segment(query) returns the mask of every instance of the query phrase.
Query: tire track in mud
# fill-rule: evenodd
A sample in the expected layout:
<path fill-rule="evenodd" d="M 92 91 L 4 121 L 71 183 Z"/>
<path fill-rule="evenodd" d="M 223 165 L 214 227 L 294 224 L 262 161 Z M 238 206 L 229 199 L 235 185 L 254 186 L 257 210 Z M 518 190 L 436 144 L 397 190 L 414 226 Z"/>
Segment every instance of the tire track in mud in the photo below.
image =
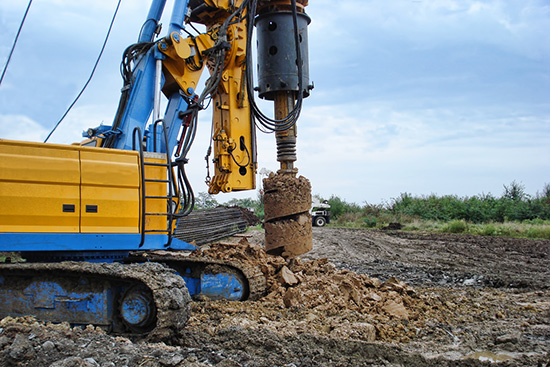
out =
<path fill-rule="evenodd" d="M 393 275 L 414 286 L 456 286 L 461 285 L 518 288 L 529 289 L 547 289 L 550 285 L 550 240 L 538 240 L 438 234 L 428 234 L 392 231 L 388 232 L 373 230 L 326 228 L 314 228 L 314 250 L 304 256 L 304 259 L 313 259 L 325 256 L 337 266 L 385 280 Z"/>

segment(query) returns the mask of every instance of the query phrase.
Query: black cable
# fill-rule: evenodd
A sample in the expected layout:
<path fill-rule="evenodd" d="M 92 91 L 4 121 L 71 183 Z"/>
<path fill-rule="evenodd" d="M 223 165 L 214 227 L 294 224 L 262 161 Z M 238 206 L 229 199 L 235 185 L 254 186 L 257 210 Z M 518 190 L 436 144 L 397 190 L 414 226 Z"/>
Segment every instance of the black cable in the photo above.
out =
<path fill-rule="evenodd" d="M 133 73 L 136 66 L 151 49 L 155 43 L 153 42 L 143 42 L 141 43 L 136 43 L 129 46 L 124 50 L 120 68 L 120 72 L 123 79 L 123 86 L 121 91 L 121 95 L 111 130 L 112 131 L 116 132 L 119 128 L 130 97 L 132 78 Z M 109 148 L 113 148 L 117 138 L 115 134 L 111 134 L 103 141 L 103 147 Z"/>
<path fill-rule="evenodd" d="M 196 34 L 201 34 L 201 32 L 196 28 L 195 27 L 192 23 L 188 23 L 189 26 L 196 32 L 198 33 Z"/>
<path fill-rule="evenodd" d="M 243 10 L 247 7 L 249 0 L 245 0 L 229 17 L 227 17 L 219 28 L 216 41 L 213 47 L 205 52 L 211 61 L 212 59 L 214 66 L 212 69 L 211 76 L 207 81 L 205 88 L 199 98 L 197 103 L 202 104 L 206 97 L 215 93 L 216 90 L 222 77 L 226 53 L 226 48 L 228 44 L 227 39 L 227 30 L 232 21 L 238 14 L 241 19 Z"/>
<path fill-rule="evenodd" d="M 235 150 L 228 150 L 229 153 L 232 159 L 237 166 L 241 168 L 247 168 L 251 161 L 251 156 L 245 144 L 244 146 L 244 150 L 247 154 L 248 162 L 245 164 L 240 164 L 240 163 L 236 161 L 236 159 L 233 154 L 233 151 Z"/>
<path fill-rule="evenodd" d="M 196 41 L 196 37 L 193 37 L 189 32 L 187 33 L 191 36 L 189 38 L 191 39 L 195 47 L 195 48 L 197 55 L 193 55 L 184 60 L 186 61 L 185 62 L 188 67 L 191 71 L 197 71 L 201 70 L 204 64 L 198 45 Z M 198 56 L 199 62 L 198 66 L 195 61 L 195 56 Z"/>
<path fill-rule="evenodd" d="M 144 29 L 147 24 L 147 23 L 151 22 L 151 21 L 155 23 L 155 30 L 153 33 L 151 42 L 155 35 L 158 35 L 158 32 L 160 32 L 159 24 L 157 20 L 152 18 L 149 18 L 143 23 L 139 33 L 138 40 L 140 40 Z"/>
<path fill-rule="evenodd" d="M 4 69 L 0 78 L 0 86 L 3 80 L 9 64 L 13 53 L 15 48 L 21 31 L 28 13 L 31 5 L 32 4 L 32 0 L 30 0 L 27 7 L 15 38 L 7 60 Z"/>
<path fill-rule="evenodd" d="M 48 135 L 44 141 L 45 144 L 57 128 L 73 107 L 81 96 L 89 84 L 95 72 L 104 51 L 112 29 L 117 14 L 122 0 L 118 0 L 118 2 L 114 13 L 106 36 L 100 52 L 96 61 L 89 77 L 82 89 L 63 115 L 59 121 L 56 124 L 52 130 Z"/>

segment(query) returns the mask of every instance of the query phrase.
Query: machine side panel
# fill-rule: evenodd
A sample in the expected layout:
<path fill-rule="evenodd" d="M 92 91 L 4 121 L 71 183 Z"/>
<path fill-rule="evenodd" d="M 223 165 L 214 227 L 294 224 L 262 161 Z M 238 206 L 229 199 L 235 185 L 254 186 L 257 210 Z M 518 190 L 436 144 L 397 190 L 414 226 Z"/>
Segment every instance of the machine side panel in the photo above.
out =
<path fill-rule="evenodd" d="M 0 140 L 0 232 L 20 232 L 27 233 L 32 232 L 39 233 L 54 232 L 63 233 L 79 231 L 80 217 L 80 191 L 79 152 L 70 147 L 58 145 Z"/>
<path fill-rule="evenodd" d="M 100 150 L 94 151 L 82 150 L 81 159 L 81 233 L 138 233 L 140 221 L 140 173 L 137 152 L 132 152 L 112 150 Z"/>

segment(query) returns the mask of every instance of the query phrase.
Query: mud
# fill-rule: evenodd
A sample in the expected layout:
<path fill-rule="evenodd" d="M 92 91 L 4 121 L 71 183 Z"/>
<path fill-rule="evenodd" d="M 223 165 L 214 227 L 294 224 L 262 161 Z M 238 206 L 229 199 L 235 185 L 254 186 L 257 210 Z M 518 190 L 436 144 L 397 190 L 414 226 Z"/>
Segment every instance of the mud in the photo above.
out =
<path fill-rule="evenodd" d="M 256 252 L 263 239 L 263 232 L 252 232 L 226 242 L 235 245 L 222 245 L 223 251 L 212 245 L 207 251 L 260 266 L 266 279 L 269 294 L 256 301 L 238 302 L 194 302 L 188 325 L 166 344 L 110 336 L 94 328 L 72 329 L 65 325 L 44 325 L 29 318 L 17 320 L 4 319 L 0 324 L 0 365 L 45 366 L 366 366 L 548 366 L 550 362 L 550 322 L 549 269 L 550 241 L 523 240 L 445 235 L 424 235 L 411 233 L 323 228 L 313 228 L 314 250 L 301 258 L 290 261 Z"/>
<path fill-rule="evenodd" d="M 538 289 L 548 290 L 550 286 L 550 240 L 539 240 L 444 234 L 431 234 L 412 232 L 363 230 L 357 229 L 314 229 L 315 246 L 311 252 L 303 256 L 304 260 L 327 256 L 336 266 L 383 279 L 395 276 L 413 286 L 438 287 L 472 286 L 498 288 L 514 288 L 527 290 Z"/>
<path fill-rule="evenodd" d="M 269 254 L 292 258 L 306 253 L 312 249 L 312 226 L 310 211 L 311 207 L 311 184 L 304 176 L 296 178 L 294 174 L 272 174 L 263 181 L 264 190 L 265 232 L 265 248 Z"/>

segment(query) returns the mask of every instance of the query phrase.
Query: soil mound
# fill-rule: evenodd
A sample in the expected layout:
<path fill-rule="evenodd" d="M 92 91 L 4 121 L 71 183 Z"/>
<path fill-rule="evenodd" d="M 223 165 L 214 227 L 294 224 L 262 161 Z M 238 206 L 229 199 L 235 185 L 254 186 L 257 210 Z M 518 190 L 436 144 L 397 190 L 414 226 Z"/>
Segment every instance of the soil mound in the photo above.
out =
<path fill-rule="evenodd" d="M 235 323 L 252 327 L 258 327 L 268 315 L 284 310 L 285 318 L 274 324 L 277 330 L 290 334 L 309 331 L 319 334 L 337 336 L 346 339 L 357 339 L 367 341 L 381 340 L 407 341 L 415 334 L 413 324 L 421 321 L 419 310 L 429 309 L 429 300 L 419 298 L 413 289 L 401 281 L 393 277 L 383 282 L 376 278 L 346 270 L 339 270 L 325 258 L 303 262 L 299 258 L 288 261 L 280 257 L 266 254 L 261 245 L 249 243 L 246 238 L 242 238 L 239 243 L 217 243 L 199 251 L 197 255 L 232 261 L 238 260 L 260 268 L 267 280 L 267 295 L 254 304 L 227 302 L 217 302 L 193 305 L 196 317 L 196 312 L 207 314 L 223 309 L 233 310 L 237 313 L 244 312 L 246 306 L 246 322 L 239 318 L 233 318 L 228 324 L 220 323 L 223 328 Z"/>

